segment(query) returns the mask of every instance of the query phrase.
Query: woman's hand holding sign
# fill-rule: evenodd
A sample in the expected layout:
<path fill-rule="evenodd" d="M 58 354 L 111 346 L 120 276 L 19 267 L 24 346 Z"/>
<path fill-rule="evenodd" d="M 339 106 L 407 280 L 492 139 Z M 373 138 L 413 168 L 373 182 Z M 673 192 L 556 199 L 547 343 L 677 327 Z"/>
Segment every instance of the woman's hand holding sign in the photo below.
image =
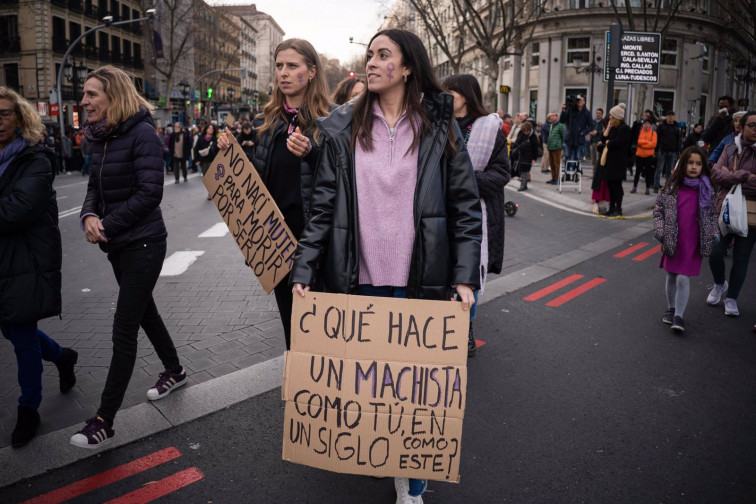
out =
<path fill-rule="evenodd" d="M 306 136 L 302 135 L 300 128 L 296 127 L 295 131 L 287 138 L 287 148 L 296 156 L 302 158 L 309 154 L 312 148 L 310 141 Z"/>
<path fill-rule="evenodd" d="M 217 145 L 220 150 L 223 150 L 227 149 L 230 145 L 229 136 L 228 138 L 229 132 L 229 131 L 227 127 L 226 127 L 219 137 L 217 141 Z"/>

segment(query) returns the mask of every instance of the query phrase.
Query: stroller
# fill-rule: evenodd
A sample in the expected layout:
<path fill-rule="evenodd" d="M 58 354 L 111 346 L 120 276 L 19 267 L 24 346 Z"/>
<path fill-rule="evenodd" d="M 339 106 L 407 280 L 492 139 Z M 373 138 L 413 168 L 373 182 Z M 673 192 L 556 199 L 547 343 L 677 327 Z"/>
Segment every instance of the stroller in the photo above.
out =
<path fill-rule="evenodd" d="M 582 193 L 581 187 L 582 175 L 582 168 L 579 160 L 565 160 L 563 157 L 560 167 L 560 171 L 558 183 L 558 190 L 560 194 L 564 188 L 573 189 L 577 189 L 578 193 Z"/>

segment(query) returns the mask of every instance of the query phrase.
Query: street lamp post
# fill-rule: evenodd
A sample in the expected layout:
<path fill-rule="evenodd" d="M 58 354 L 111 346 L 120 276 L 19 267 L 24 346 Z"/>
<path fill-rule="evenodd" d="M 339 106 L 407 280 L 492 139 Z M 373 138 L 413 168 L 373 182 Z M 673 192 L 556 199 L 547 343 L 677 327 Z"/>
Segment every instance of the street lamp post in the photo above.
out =
<path fill-rule="evenodd" d="M 78 90 L 79 86 L 85 79 L 88 72 L 87 67 L 81 62 L 77 66 L 74 58 L 71 63 L 65 61 L 62 68 L 67 81 L 71 82 L 73 90 L 73 98 L 74 102 L 73 111 L 75 115 L 78 111 Z M 59 108 L 59 114 L 61 114 L 60 106 Z"/>
<path fill-rule="evenodd" d="M 178 83 L 181 88 L 181 92 L 184 99 L 183 102 L 183 120 L 182 122 L 186 123 L 187 115 L 187 99 L 189 95 L 189 84 L 185 79 Z"/>
<path fill-rule="evenodd" d="M 59 106 L 59 124 L 61 132 L 61 142 L 67 142 L 64 130 L 64 125 L 62 113 L 62 81 L 65 65 L 69 57 L 81 40 L 91 33 L 103 28 L 113 26 L 117 26 L 154 19 L 155 9 L 148 9 L 145 11 L 148 16 L 135 19 L 113 22 L 113 16 L 106 16 L 102 18 L 102 24 L 96 26 L 84 32 L 69 46 L 64 55 L 62 61 L 63 62 L 57 76 L 57 83 L 56 87 Z"/>
<path fill-rule="evenodd" d="M 593 46 L 590 66 L 582 67 L 583 60 L 581 55 L 577 54 L 572 58 L 575 66 L 575 70 L 577 74 L 584 73 L 591 73 L 590 86 L 590 98 L 589 107 L 591 110 L 593 105 L 594 85 L 594 78 L 596 74 L 600 74 L 604 71 L 600 66 L 596 65 L 597 58 L 596 57 L 596 47 Z M 599 56 L 598 60 L 600 60 Z"/>

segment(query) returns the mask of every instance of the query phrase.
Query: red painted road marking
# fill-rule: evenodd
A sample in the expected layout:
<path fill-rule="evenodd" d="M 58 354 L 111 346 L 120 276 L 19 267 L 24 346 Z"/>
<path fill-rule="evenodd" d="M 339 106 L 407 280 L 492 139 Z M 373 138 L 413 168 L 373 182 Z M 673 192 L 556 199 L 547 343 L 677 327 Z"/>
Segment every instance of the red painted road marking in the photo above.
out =
<path fill-rule="evenodd" d="M 486 342 L 481 340 L 477 340 L 476 338 L 475 342 L 476 348 L 478 348 L 486 344 Z"/>
<path fill-rule="evenodd" d="M 633 261 L 642 261 L 652 256 L 661 251 L 661 245 L 657 245 L 657 246 L 633 258 Z"/>
<path fill-rule="evenodd" d="M 524 298 L 524 300 L 529 301 L 535 301 L 571 283 L 583 278 L 583 275 L 574 274 L 564 279 L 534 293 Z"/>
<path fill-rule="evenodd" d="M 127 494 L 107 502 L 106 504 L 144 504 L 150 502 L 204 478 L 204 474 L 200 470 L 195 467 L 191 467 L 153 483 L 146 485 L 139 489 Z"/>
<path fill-rule="evenodd" d="M 547 303 L 546 306 L 554 307 L 558 307 L 606 281 L 606 278 L 595 278 L 578 287 L 562 295 Z"/>
<path fill-rule="evenodd" d="M 614 255 L 615 258 L 622 258 L 627 256 L 649 245 L 649 243 L 645 242 L 641 242 L 625 250 Z"/>
<path fill-rule="evenodd" d="M 21 504 L 55 504 L 67 501 L 89 492 L 144 471 L 181 456 L 180 451 L 172 446 L 133 461 L 95 475 L 26 501 Z"/>

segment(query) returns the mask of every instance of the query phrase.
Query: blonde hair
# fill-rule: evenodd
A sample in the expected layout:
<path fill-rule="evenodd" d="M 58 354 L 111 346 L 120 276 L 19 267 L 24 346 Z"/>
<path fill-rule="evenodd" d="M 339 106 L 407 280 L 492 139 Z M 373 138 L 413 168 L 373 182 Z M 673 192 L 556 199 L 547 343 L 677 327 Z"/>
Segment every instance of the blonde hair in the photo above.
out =
<path fill-rule="evenodd" d="M 44 127 L 42 123 L 41 118 L 37 111 L 27 100 L 11 89 L 6 87 L 0 86 L 0 99 L 4 99 L 10 101 L 13 105 L 13 110 L 20 121 L 21 137 L 30 145 L 35 145 L 42 139 Z"/>
<path fill-rule="evenodd" d="M 108 107 L 105 114 L 106 118 L 106 126 L 114 126 L 121 123 L 138 112 L 140 108 L 144 108 L 151 112 L 155 108 L 138 93 L 129 75 L 114 66 L 106 65 L 95 70 L 86 77 L 85 81 L 94 78 L 102 83 L 104 91 L 109 101 Z"/>
<path fill-rule="evenodd" d="M 310 132 L 315 127 L 315 119 L 329 115 L 329 107 L 328 88 L 325 78 L 325 72 L 320 69 L 319 65 L 320 61 L 317 53 L 313 46 L 307 41 L 302 39 L 287 39 L 279 44 L 275 51 L 274 60 L 280 52 L 289 49 L 293 49 L 303 56 L 308 69 L 316 68 L 316 74 L 306 86 L 302 109 L 298 115 L 298 124 L 303 134 Z M 272 130 L 279 119 L 286 121 L 283 106 L 285 102 L 285 96 L 275 81 L 272 99 L 265 107 L 263 113 L 264 121 L 259 130 L 260 135 Z"/>

